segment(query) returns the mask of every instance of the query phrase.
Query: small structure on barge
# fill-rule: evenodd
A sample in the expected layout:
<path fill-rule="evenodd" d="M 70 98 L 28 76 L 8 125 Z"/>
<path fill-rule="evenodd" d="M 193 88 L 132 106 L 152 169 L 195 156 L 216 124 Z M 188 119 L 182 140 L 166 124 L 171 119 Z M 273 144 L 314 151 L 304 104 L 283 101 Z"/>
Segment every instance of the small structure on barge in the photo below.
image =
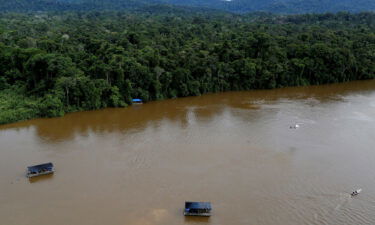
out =
<path fill-rule="evenodd" d="M 184 215 L 187 216 L 207 216 L 205 217 L 211 216 L 211 209 L 212 211 L 211 203 L 209 202 L 185 202 L 185 206 Z"/>
<path fill-rule="evenodd" d="M 41 164 L 28 167 L 27 168 L 27 177 L 30 178 L 38 176 L 50 174 L 54 173 L 54 166 L 50 161 L 49 163 Z"/>

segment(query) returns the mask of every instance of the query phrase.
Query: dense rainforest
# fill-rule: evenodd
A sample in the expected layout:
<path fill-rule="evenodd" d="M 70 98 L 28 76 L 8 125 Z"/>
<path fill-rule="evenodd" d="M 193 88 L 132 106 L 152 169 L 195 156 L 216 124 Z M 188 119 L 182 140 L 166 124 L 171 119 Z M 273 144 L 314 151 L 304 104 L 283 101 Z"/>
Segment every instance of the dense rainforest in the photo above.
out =
<path fill-rule="evenodd" d="M 158 2 L 185 6 L 204 7 L 218 9 L 238 13 L 243 13 L 261 11 L 276 13 L 320 13 L 329 12 L 348 11 L 352 12 L 371 11 L 375 11 L 375 1 L 371 0 L 300 0 L 158 0 Z"/>
<path fill-rule="evenodd" d="M 214 9 L 237 13 L 259 12 L 259 11 L 275 13 L 293 13 L 297 14 L 306 13 L 320 13 L 346 11 L 352 12 L 375 11 L 375 0 L 0 0 L 0 12 L 8 11 L 13 12 L 25 12 L 48 11 L 84 11 L 95 10 L 99 11 L 106 10 L 132 10 L 159 4 L 163 4 L 192 7 L 195 9 L 207 8 L 205 9 Z"/>
<path fill-rule="evenodd" d="M 291 86 L 323 84 L 375 78 L 375 13 L 336 13 L 281 16 L 262 13 L 241 15 L 216 12 L 208 13 L 173 10 L 165 6 L 154 6 L 134 12 L 68 12 L 16 14 L 12 13 L 0 14 L 0 123 L 7 123 L 31 118 L 60 116 L 67 112 L 97 109 L 105 107 L 121 107 L 131 104 L 131 98 L 141 98 L 145 101 L 179 97 L 200 95 L 205 93 L 235 90 L 264 89 Z"/>

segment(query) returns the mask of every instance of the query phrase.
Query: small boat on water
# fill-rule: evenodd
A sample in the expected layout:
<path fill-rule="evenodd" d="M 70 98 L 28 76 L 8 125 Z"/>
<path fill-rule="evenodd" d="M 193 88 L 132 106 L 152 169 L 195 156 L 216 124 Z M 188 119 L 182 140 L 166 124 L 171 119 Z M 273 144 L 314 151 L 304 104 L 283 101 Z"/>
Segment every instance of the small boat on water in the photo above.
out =
<path fill-rule="evenodd" d="M 355 196 L 359 194 L 360 192 L 361 194 L 362 189 L 358 189 L 356 190 L 351 193 L 351 196 Z"/>
<path fill-rule="evenodd" d="M 187 216 L 204 216 L 206 217 L 211 216 L 211 209 L 212 211 L 211 203 L 209 202 L 185 202 L 185 206 L 184 215 Z"/>
<path fill-rule="evenodd" d="M 294 124 L 296 125 L 290 126 L 290 129 L 297 129 L 301 126 L 298 124 Z"/>
<path fill-rule="evenodd" d="M 28 167 L 27 168 L 27 177 L 30 178 L 43 175 L 50 174 L 54 173 L 54 167 L 52 163 L 51 162 L 49 163 L 41 164 Z"/>

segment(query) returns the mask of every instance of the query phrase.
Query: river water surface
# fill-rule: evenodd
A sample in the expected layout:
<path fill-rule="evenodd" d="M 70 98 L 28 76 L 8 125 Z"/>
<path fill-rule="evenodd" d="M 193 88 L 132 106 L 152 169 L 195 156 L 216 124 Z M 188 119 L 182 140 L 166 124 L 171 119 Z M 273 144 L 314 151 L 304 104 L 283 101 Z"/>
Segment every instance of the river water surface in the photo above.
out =
<path fill-rule="evenodd" d="M 121 109 L 110 109 L 69 114 L 61 118 L 40 119 L 0 126 L 0 225 L 172 225 L 187 224 L 232 225 L 293 225 L 316 224 L 344 225 L 375 224 L 375 81 L 362 81 L 335 85 L 241 92 L 234 92 L 153 102 Z M 190 201 L 212 201 L 213 215 L 209 218 L 187 218 L 182 215 L 185 200 Z M 26 166 L 52 161 L 57 169 L 54 175 L 32 180 L 25 178 Z M 364 191 L 356 197 L 350 197 L 350 192 L 360 187 Z M 296 124 L 300 124 L 298 129 L 289 129 Z"/>

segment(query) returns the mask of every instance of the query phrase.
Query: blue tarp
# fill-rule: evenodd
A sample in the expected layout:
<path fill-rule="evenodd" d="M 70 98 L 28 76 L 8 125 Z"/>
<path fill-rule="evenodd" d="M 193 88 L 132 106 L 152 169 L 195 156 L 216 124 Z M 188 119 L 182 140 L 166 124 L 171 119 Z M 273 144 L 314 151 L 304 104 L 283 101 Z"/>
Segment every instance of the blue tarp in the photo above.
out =
<path fill-rule="evenodd" d="M 185 202 L 185 209 L 204 209 L 209 210 L 213 209 L 211 207 L 211 203 L 209 202 Z"/>
<path fill-rule="evenodd" d="M 53 170 L 53 164 L 51 163 L 44 163 L 46 164 L 42 164 L 28 167 L 28 171 L 31 173 L 38 173 L 43 170 L 45 170 L 49 171 Z"/>

